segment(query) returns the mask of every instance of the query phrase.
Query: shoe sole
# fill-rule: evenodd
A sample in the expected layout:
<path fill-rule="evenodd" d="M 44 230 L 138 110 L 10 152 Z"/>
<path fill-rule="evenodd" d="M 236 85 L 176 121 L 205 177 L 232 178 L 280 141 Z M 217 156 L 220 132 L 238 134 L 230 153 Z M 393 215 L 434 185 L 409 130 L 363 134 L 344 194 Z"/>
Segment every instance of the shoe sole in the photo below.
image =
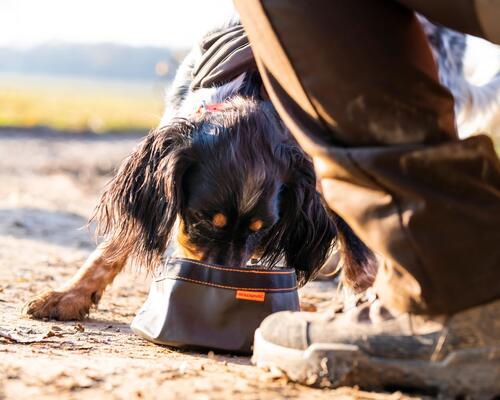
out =
<path fill-rule="evenodd" d="M 467 349 L 452 352 L 445 359 L 437 361 L 388 359 L 372 356 L 355 345 L 335 344 L 313 344 L 305 350 L 291 349 L 266 341 L 258 328 L 255 334 L 252 362 L 261 367 L 276 367 L 285 372 L 290 380 L 311 386 L 324 387 L 353 386 L 355 385 L 368 390 L 401 391 L 434 396 L 438 395 L 448 397 L 472 397 L 473 399 L 488 400 L 500 395 L 500 348 Z"/>

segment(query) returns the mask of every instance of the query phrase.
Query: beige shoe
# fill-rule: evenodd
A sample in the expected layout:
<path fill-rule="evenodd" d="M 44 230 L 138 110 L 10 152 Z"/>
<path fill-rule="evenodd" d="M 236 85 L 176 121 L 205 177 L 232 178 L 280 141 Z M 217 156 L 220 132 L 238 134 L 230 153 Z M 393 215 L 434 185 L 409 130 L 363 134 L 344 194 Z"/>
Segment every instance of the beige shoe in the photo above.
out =
<path fill-rule="evenodd" d="M 427 318 L 409 314 L 393 315 L 380 305 L 379 299 L 339 314 L 298 313 L 284 312 L 273 314 L 265 319 L 255 334 L 253 361 L 259 365 L 273 365 L 283 370 L 291 379 L 308 385 L 336 387 L 346 385 L 357 385 L 364 389 L 379 390 L 400 390 L 420 394 L 491 399 L 500 394 L 500 300 L 463 311 L 452 316 Z"/>

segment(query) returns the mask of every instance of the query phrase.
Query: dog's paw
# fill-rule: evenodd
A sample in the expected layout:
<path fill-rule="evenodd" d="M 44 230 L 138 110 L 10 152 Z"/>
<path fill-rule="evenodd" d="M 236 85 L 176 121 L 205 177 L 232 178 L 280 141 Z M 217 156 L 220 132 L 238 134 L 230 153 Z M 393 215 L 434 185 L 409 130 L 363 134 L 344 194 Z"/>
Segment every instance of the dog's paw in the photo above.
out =
<path fill-rule="evenodd" d="M 30 299 L 24 306 L 22 310 L 22 315 L 38 319 L 43 319 L 45 318 L 63 321 L 70 320 L 80 320 L 84 318 L 88 315 L 90 308 L 94 303 L 91 296 L 79 290 L 73 290 L 48 290 Z"/>

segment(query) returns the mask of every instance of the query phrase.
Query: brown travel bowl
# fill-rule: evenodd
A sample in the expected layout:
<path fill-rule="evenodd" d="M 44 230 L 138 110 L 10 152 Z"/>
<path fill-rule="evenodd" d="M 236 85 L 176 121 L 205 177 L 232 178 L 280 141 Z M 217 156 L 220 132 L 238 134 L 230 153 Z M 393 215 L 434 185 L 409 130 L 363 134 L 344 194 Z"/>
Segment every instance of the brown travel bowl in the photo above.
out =
<path fill-rule="evenodd" d="M 156 276 L 151 286 L 148 298 L 132 322 L 131 327 L 136 334 L 155 343 L 183 348 L 202 348 L 241 353 L 250 353 L 255 331 L 265 317 L 275 312 L 288 310 L 299 311 L 296 275 L 294 269 L 282 268 L 269 270 L 257 266 L 237 267 L 226 267 L 182 258 L 170 258 L 165 262 L 160 275 Z"/>

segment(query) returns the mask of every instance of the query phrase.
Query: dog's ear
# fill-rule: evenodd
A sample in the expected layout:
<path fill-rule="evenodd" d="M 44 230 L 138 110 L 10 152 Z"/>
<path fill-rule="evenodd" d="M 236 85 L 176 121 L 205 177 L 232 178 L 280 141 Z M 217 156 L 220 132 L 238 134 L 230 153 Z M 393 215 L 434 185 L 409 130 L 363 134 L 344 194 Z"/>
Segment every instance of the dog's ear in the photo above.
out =
<path fill-rule="evenodd" d="M 321 196 L 316 188 L 316 177 L 312 163 L 302 151 L 293 145 L 287 145 L 281 149 L 280 156 L 288 159 L 288 166 L 290 173 L 280 194 L 280 219 L 263 241 L 266 245 L 263 254 L 262 261 L 271 265 L 275 264 L 281 257 L 285 258 L 287 266 L 296 269 L 299 280 L 301 284 L 314 277 L 324 264 L 336 243 L 341 256 L 341 283 L 356 292 L 366 290 L 373 282 L 377 268 L 377 263 L 375 255 L 357 236 L 343 219 L 332 211 L 324 204 Z"/>
<path fill-rule="evenodd" d="M 152 131 L 139 146 L 123 163 L 103 194 L 92 219 L 97 221 L 97 234 L 105 237 L 109 258 L 116 259 L 131 256 L 138 264 L 152 270 L 159 262 L 166 248 L 178 214 L 182 206 L 182 177 L 191 164 L 187 151 L 192 126 L 186 121 L 178 120 L 164 127 Z"/>
<path fill-rule="evenodd" d="M 372 286 L 377 272 L 378 266 L 377 260 L 375 255 L 369 247 L 355 234 L 347 223 L 338 215 L 332 214 L 337 228 L 338 236 L 338 240 L 340 244 L 339 249 L 341 256 L 340 265 L 341 283 L 347 288 L 357 292 L 361 292 Z"/>
<path fill-rule="evenodd" d="M 324 263 L 333 247 L 336 236 L 336 229 L 335 224 L 316 189 L 316 177 L 312 163 L 297 146 L 288 144 L 281 148 L 277 157 L 287 159 L 287 177 L 280 193 L 280 217 L 277 223 L 266 236 L 262 243 L 266 243 L 262 259 L 264 263 L 275 264 L 281 257 L 285 259 L 287 266 L 296 270 L 300 284 L 304 283 L 315 275 Z"/>

